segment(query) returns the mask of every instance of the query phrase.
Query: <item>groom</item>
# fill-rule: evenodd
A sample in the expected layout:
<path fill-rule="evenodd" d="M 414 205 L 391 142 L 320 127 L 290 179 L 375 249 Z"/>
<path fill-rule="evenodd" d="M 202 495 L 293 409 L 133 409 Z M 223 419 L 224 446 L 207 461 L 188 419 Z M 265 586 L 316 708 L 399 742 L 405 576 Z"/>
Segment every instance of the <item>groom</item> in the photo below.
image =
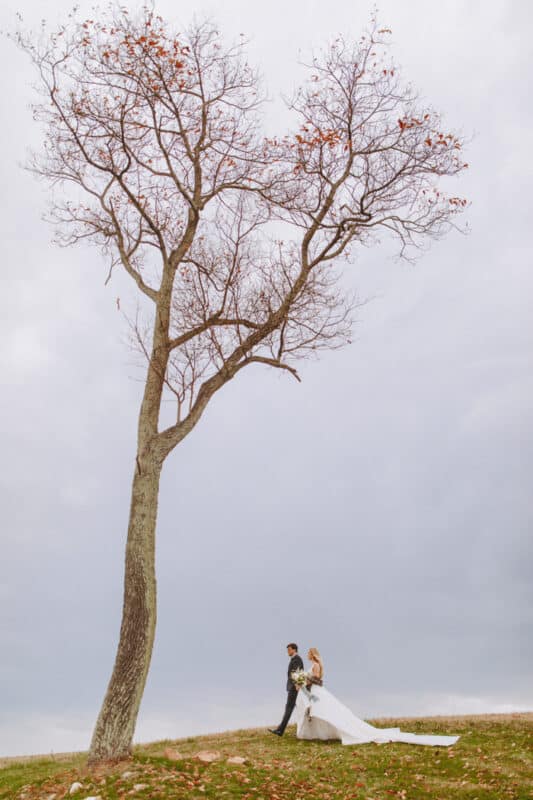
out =
<path fill-rule="evenodd" d="M 299 669 L 303 670 L 303 662 L 301 658 L 298 654 L 298 646 L 294 643 L 287 644 L 287 651 L 290 661 L 289 660 L 287 683 L 286 688 L 288 693 L 284 716 L 278 728 L 274 729 L 269 729 L 269 732 L 282 737 L 295 706 L 297 697 L 297 689 L 291 678 L 291 673 Z"/>

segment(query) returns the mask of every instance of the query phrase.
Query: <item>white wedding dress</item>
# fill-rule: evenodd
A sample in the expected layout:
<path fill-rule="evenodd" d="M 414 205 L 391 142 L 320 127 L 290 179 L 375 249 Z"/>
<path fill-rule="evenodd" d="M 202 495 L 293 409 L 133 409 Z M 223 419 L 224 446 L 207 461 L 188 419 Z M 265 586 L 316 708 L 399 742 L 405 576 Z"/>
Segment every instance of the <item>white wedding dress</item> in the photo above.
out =
<path fill-rule="evenodd" d="M 297 738 L 302 739 L 341 740 L 343 745 L 353 745 L 373 742 L 377 743 L 396 742 L 433 746 L 451 746 L 458 740 L 459 736 L 425 735 L 402 732 L 399 728 L 377 728 L 358 718 L 330 692 L 322 686 L 312 685 L 310 691 L 312 700 L 304 689 L 298 691 L 296 706 Z"/>

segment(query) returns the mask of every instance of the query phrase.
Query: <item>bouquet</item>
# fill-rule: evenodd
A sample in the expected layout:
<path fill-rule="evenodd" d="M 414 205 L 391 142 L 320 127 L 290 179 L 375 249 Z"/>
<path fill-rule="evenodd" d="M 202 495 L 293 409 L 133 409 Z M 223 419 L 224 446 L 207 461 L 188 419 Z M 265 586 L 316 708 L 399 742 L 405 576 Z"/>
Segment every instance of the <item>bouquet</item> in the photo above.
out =
<path fill-rule="evenodd" d="M 291 673 L 291 679 L 296 686 L 300 687 L 304 687 L 309 681 L 309 674 L 302 669 L 298 669 Z"/>
<path fill-rule="evenodd" d="M 297 669 L 291 673 L 291 679 L 296 686 L 305 693 L 311 702 L 318 700 L 316 696 L 311 693 L 307 687 L 307 685 L 311 683 L 311 674 L 301 669 Z"/>

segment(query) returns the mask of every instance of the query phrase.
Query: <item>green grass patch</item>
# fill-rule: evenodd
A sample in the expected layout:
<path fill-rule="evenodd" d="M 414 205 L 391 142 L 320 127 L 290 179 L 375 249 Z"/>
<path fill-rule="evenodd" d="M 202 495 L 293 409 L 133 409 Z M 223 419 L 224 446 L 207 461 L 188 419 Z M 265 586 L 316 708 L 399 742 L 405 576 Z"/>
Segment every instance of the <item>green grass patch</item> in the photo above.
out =
<path fill-rule="evenodd" d="M 396 725 L 414 732 L 427 733 L 460 734 L 461 738 L 453 748 L 433 748 L 396 743 L 381 745 L 372 744 L 344 747 L 338 742 L 314 742 L 296 740 L 294 727 L 289 727 L 283 738 L 274 737 L 264 729 L 245 730 L 136 746 L 131 760 L 90 770 L 86 765 L 86 753 L 26 760 L 6 759 L 0 762 L 0 800 L 7 800 L 60 800 L 69 796 L 70 785 L 77 780 L 84 785 L 74 797 L 82 800 L 90 795 L 106 800 L 201 800 L 341 800 L 533 800 L 533 713 L 474 717 L 455 717 L 408 720 L 382 720 L 376 723 L 385 727 Z M 209 764 L 200 763 L 194 756 L 201 750 L 217 751 L 221 758 Z M 164 753 L 169 747 L 180 752 L 180 760 L 168 759 Z M 230 764 L 226 761 L 231 755 L 246 758 L 245 764 Z"/>

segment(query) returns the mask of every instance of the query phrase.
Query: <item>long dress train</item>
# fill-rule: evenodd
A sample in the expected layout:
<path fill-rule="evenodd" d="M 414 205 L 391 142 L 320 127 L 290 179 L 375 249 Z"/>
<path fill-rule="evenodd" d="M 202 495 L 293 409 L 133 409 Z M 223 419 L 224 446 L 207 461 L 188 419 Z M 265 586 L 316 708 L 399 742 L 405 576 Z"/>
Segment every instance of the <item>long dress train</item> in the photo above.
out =
<path fill-rule="evenodd" d="M 403 732 L 398 728 L 377 728 L 358 718 L 330 692 L 322 686 L 315 685 L 311 686 L 311 698 L 306 690 L 298 691 L 296 706 L 297 738 L 304 739 L 340 739 L 343 745 L 351 745 L 369 743 L 402 742 L 412 744 L 432 746 L 449 746 L 455 744 L 459 736 L 426 735 Z"/>

